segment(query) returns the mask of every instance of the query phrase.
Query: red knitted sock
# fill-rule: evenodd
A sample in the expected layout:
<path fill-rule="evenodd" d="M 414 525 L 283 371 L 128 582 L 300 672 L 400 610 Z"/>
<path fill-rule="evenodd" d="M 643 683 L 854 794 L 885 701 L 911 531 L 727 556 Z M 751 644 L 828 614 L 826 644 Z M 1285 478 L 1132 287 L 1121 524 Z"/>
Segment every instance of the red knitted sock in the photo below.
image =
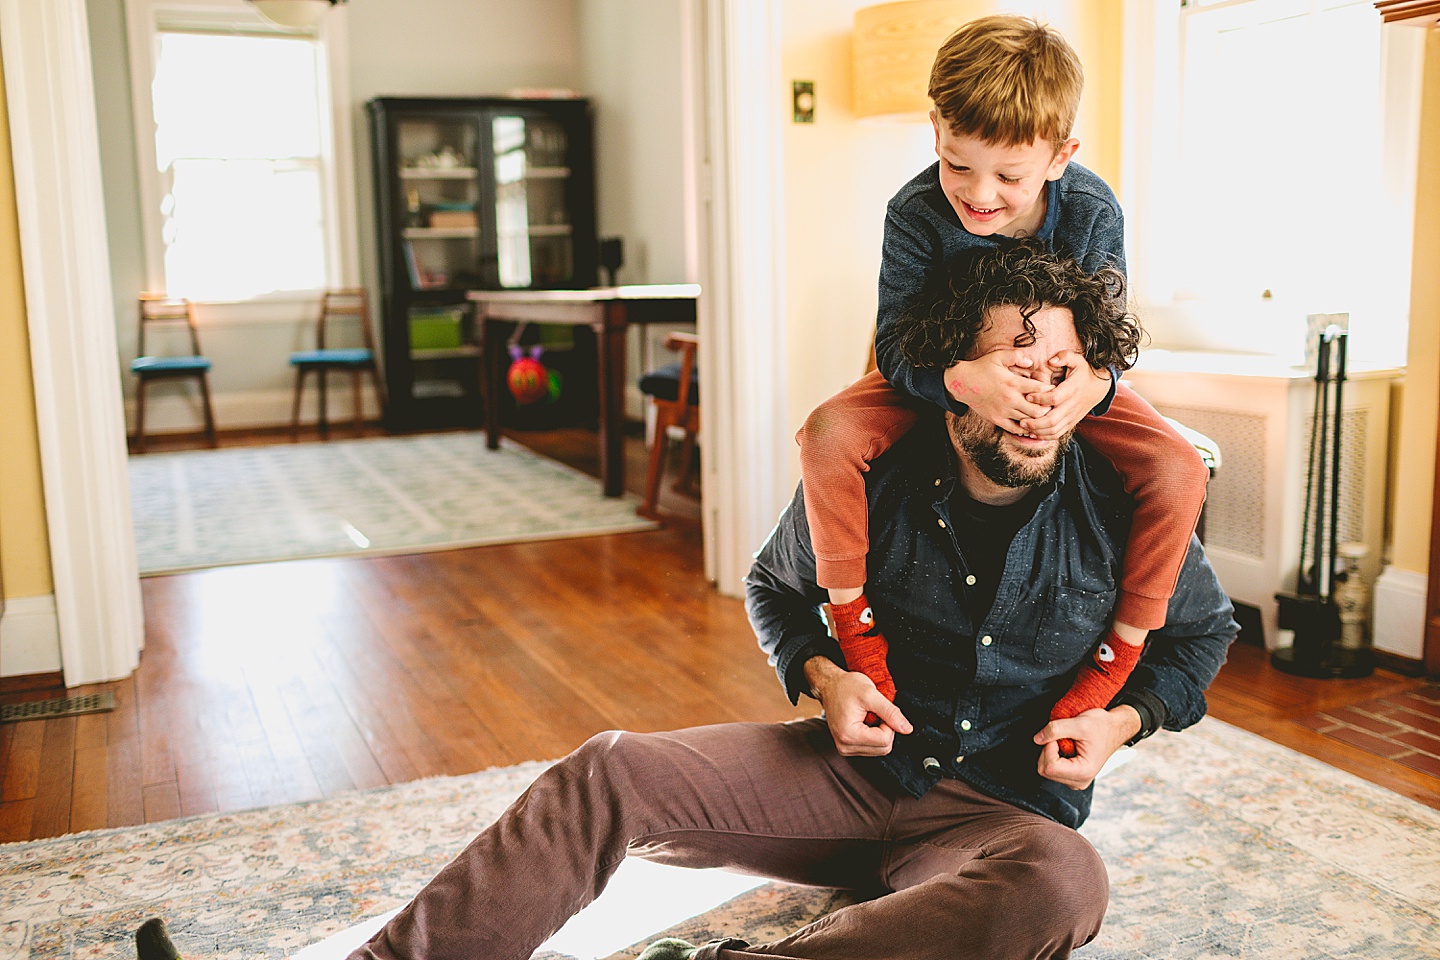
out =
<path fill-rule="evenodd" d="M 836 639 L 849 669 L 864 674 L 872 680 L 880 693 L 893 702 L 896 695 L 896 688 L 887 666 L 888 643 L 874 622 L 873 613 L 868 600 L 863 593 L 858 598 L 841 605 L 827 604 Z M 866 716 L 866 723 L 879 722 L 872 713 Z"/>
<path fill-rule="evenodd" d="M 1127 644 L 1111 629 L 1107 638 L 1099 643 L 1090 660 L 1083 665 L 1072 687 L 1056 704 L 1050 712 L 1050 720 L 1071 718 L 1087 710 L 1106 707 L 1123 686 L 1140 658 L 1144 646 Z M 1061 757 L 1070 758 L 1076 756 L 1076 746 L 1073 740 L 1066 738 L 1058 742 Z"/>

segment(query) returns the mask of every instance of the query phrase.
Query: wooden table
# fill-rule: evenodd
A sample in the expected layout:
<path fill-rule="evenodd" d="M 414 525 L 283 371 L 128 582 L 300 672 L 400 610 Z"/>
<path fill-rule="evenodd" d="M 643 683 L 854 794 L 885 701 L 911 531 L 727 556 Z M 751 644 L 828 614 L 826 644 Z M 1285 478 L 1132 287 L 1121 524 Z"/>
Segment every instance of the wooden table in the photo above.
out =
<path fill-rule="evenodd" d="M 475 305 L 477 323 L 482 331 L 486 390 L 485 415 L 488 448 L 497 449 L 501 433 L 498 399 L 505 388 L 507 323 L 587 325 L 596 334 L 598 359 L 600 465 L 605 496 L 618 497 L 624 492 L 623 432 L 625 372 L 625 331 L 629 325 L 654 323 L 693 324 L 697 318 L 696 303 L 701 288 L 696 284 L 622 286 L 574 290 L 503 291 L 479 290 L 467 292 L 467 299 Z"/>

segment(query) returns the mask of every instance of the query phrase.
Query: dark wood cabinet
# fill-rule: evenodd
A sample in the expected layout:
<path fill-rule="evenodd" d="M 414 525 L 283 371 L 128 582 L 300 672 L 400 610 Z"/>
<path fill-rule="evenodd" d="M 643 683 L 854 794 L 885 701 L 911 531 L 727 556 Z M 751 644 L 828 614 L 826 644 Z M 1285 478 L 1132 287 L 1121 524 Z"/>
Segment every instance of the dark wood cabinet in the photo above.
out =
<path fill-rule="evenodd" d="M 582 99 L 422 98 L 382 97 L 369 102 L 374 163 L 377 240 L 381 285 L 380 313 L 388 397 L 387 426 L 395 431 L 482 423 L 483 410 L 480 370 L 481 336 L 465 298 L 465 291 L 585 288 L 595 286 L 597 269 L 592 121 L 589 102 Z"/>

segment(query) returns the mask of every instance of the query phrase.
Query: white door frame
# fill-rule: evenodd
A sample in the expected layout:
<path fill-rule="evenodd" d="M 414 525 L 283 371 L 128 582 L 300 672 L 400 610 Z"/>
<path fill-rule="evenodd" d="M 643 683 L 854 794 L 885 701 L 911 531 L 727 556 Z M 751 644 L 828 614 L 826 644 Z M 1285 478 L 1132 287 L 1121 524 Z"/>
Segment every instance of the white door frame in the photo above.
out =
<path fill-rule="evenodd" d="M 700 110 L 705 148 L 700 151 L 704 195 L 701 220 L 704 229 L 700 361 L 705 394 L 702 460 L 707 571 L 723 594 L 739 595 L 752 560 L 789 499 L 786 430 L 785 325 L 783 321 L 783 168 L 781 148 L 781 33 L 779 3 L 774 0 L 706 0 L 701 24 L 704 73 Z"/>
<path fill-rule="evenodd" d="M 4 60 L 42 468 L 63 667 L 67 686 L 121 678 L 134 671 L 143 642 L 143 625 L 126 462 L 125 431 L 106 237 L 85 0 L 0 0 L 0 53 Z M 777 262 L 782 247 L 779 97 L 780 49 L 779 4 L 772 0 L 700 0 L 704 68 L 697 108 L 705 112 L 695 131 L 707 148 L 696 152 L 705 215 L 702 376 L 708 381 L 705 530 L 709 571 L 722 592 L 736 595 L 749 564 L 787 499 L 785 486 L 783 289 Z"/>
<path fill-rule="evenodd" d="M 0 0 L 0 51 L 3 57 L 39 441 L 62 663 L 66 686 L 123 678 L 134 670 L 143 641 L 143 624 L 126 463 L 125 430 L 104 215 L 85 0 Z"/>

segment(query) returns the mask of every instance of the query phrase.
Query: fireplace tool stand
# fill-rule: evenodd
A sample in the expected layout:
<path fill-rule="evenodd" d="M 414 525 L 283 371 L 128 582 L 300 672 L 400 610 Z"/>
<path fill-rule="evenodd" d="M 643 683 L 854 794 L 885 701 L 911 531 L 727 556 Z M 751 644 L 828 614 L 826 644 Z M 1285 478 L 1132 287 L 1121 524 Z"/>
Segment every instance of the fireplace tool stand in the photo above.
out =
<path fill-rule="evenodd" d="M 1314 678 L 1353 678 L 1367 676 L 1373 671 L 1373 654 L 1368 645 L 1347 646 L 1342 640 L 1342 617 L 1336 589 L 1344 590 L 1347 577 L 1356 576 L 1352 563 L 1342 562 L 1338 533 L 1344 383 L 1346 378 L 1347 333 L 1334 324 L 1319 333 L 1316 361 L 1314 413 L 1309 455 L 1299 563 L 1294 593 L 1277 593 L 1279 628 L 1293 631 L 1293 646 L 1279 648 L 1271 654 L 1271 663 L 1282 672 Z"/>

